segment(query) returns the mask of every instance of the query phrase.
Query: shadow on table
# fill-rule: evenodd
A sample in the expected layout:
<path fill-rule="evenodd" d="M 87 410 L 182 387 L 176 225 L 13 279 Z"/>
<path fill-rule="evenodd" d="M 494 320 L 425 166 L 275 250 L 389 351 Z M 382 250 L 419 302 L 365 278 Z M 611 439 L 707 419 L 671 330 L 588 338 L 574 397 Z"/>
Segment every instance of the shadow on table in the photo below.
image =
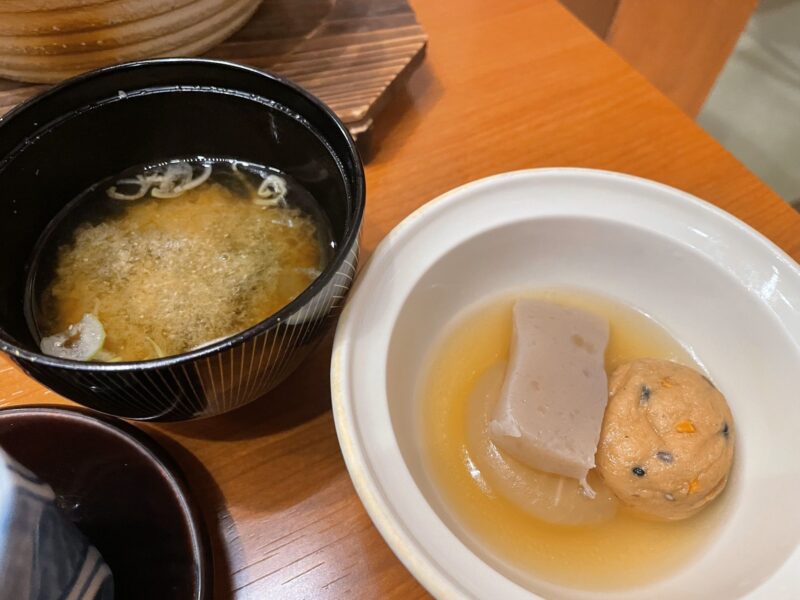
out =
<path fill-rule="evenodd" d="M 160 424 L 161 428 L 173 434 L 199 439 L 232 441 L 259 438 L 295 428 L 317 417 L 330 409 L 330 363 L 333 335 L 331 331 L 317 349 L 279 386 L 264 396 L 234 411 L 206 419 L 186 422 Z"/>
<path fill-rule="evenodd" d="M 155 429 L 148 428 L 148 433 L 165 449 L 179 465 L 188 483 L 192 496 L 206 526 L 211 547 L 213 570 L 213 591 L 207 597 L 215 599 L 233 598 L 231 567 L 231 553 L 241 553 L 241 546 L 232 520 L 225 507 L 225 499 L 214 479 L 201 462 L 191 453 L 174 440 Z"/>
<path fill-rule="evenodd" d="M 387 152 L 384 142 L 388 137 L 399 137 L 401 140 L 393 140 L 392 147 L 402 147 L 401 139 L 407 138 L 424 118 L 430 108 L 442 95 L 443 89 L 430 66 L 423 61 L 406 83 L 393 90 L 376 116 L 374 124 L 366 135 L 369 139 L 363 140 L 359 139 L 359 149 L 362 154 L 362 160 L 367 164 L 379 156 L 382 162 L 392 158 L 391 152 Z"/>

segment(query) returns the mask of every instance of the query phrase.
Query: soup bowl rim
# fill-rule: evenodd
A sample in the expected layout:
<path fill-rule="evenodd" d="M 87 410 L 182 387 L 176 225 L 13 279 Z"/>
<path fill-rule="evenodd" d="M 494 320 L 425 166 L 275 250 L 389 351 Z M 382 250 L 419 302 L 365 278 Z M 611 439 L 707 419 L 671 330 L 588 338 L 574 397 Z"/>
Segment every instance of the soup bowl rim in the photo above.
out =
<path fill-rule="evenodd" d="M 108 75 L 167 65 L 224 69 L 271 80 L 289 89 L 320 109 L 326 118 L 330 119 L 346 144 L 347 151 L 356 166 L 353 185 L 345 180 L 345 186 L 350 195 L 352 203 L 342 241 L 338 244 L 330 261 L 319 276 L 288 304 L 265 319 L 242 331 L 183 353 L 148 360 L 107 363 L 64 359 L 25 349 L 0 337 L 0 351 L 10 355 L 33 363 L 75 371 L 108 372 L 153 369 L 189 362 L 216 354 L 223 350 L 236 346 L 283 323 L 300 310 L 332 281 L 347 259 L 352 248 L 358 243 L 365 207 L 365 179 L 357 148 L 351 135 L 341 119 L 321 100 L 289 79 L 270 72 L 223 60 L 202 58 L 174 58 L 170 57 L 139 60 L 102 67 L 71 77 L 23 102 L 0 118 L 0 137 L 12 121 L 40 103 L 71 89 Z M 327 140 L 300 114 L 280 103 L 273 103 L 286 108 L 302 126 L 308 128 L 327 147 Z M 219 93 L 236 89 L 199 85 L 200 89 L 213 89 Z M 337 154 L 328 147 L 336 162 L 341 163 Z M 102 99 L 94 98 L 86 104 L 91 105 Z M 57 118 L 43 126 L 46 128 L 61 118 Z M 25 139 L 34 136 L 36 132 L 32 131 Z M 7 157 L 0 157 L 1 166 Z M 162 87 L 153 83 L 153 87 Z"/>

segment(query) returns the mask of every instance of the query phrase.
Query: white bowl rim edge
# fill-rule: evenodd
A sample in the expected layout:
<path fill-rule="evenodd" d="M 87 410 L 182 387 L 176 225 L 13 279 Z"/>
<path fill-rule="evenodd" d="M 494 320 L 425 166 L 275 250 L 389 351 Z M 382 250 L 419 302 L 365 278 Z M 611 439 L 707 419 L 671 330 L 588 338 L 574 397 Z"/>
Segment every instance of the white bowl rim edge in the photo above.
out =
<path fill-rule="evenodd" d="M 387 502 L 374 479 L 363 474 L 373 470 L 362 448 L 354 441 L 358 434 L 353 415 L 347 408 L 346 372 L 352 359 L 349 341 L 354 320 L 350 318 L 353 303 L 371 266 L 381 261 L 393 251 L 393 245 L 430 212 L 443 209 L 465 192 L 483 186 L 520 177 L 574 176 L 580 178 L 593 178 L 610 179 L 657 189 L 712 215 L 722 220 L 757 242 L 800 280 L 800 265 L 782 249 L 760 232 L 721 208 L 690 193 L 666 184 L 638 176 L 607 170 L 576 167 L 547 167 L 524 169 L 498 173 L 464 183 L 426 202 L 410 213 L 381 240 L 354 283 L 350 298 L 343 311 L 336 329 L 330 370 L 332 411 L 337 435 L 344 460 L 355 489 L 372 522 L 395 555 L 425 589 L 438 598 L 469 598 L 473 597 L 449 575 L 416 558 L 425 553 L 400 522 L 392 516 L 394 512 Z M 534 598 L 539 598 L 534 591 L 526 590 Z"/>

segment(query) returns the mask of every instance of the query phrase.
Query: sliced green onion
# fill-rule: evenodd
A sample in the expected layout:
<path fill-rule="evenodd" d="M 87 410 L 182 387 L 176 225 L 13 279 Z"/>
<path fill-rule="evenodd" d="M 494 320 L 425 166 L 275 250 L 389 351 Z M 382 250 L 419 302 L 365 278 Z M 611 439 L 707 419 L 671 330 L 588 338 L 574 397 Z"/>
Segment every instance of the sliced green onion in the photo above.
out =
<path fill-rule="evenodd" d="M 101 350 L 105 340 L 105 331 L 100 321 L 94 315 L 86 313 L 78 323 L 70 325 L 65 332 L 42 338 L 40 345 L 41 351 L 45 354 L 59 358 L 80 361 L 89 361 Z"/>
<path fill-rule="evenodd" d="M 263 179 L 257 191 L 257 197 L 253 201 L 257 206 L 268 207 L 282 207 L 286 206 L 286 201 L 287 187 L 286 180 L 276 174 L 271 174 Z"/>

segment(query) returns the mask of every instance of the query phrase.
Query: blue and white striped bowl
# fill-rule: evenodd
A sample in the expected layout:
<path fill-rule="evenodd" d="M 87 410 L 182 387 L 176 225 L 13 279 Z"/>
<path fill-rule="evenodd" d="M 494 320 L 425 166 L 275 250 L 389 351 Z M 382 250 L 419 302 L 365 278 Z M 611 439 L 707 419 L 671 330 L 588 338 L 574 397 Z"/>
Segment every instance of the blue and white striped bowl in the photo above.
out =
<path fill-rule="evenodd" d="M 229 411 L 262 396 L 280 382 L 305 358 L 338 314 L 355 275 L 365 198 L 364 172 L 351 136 L 332 111 L 309 93 L 284 79 L 250 68 L 218 61 L 191 59 L 160 59 L 114 66 L 79 76 L 36 97 L 0 120 L 0 237 L 5 243 L 0 258 L 0 349 L 10 355 L 27 373 L 60 394 L 102 412 L 133 419 L 172 421 L 205 417 Z M 151 361 L 107 364 L 75 362 L 41 355 L 24 317 L 24 289 L 29 257 L 42 230 L 64 204 L 95 182 L 135 164 L 152 163 L 180 156 L 230 157 L 272 166 L 290 174 L 316 197 L 332 223 L 337 250 L 332 261 L 316 281 L 282 310 L 246 331 L 184 354 Z"/>
<path fill-rule="evenodd" d="M 37 598 L 69 598 L 77 600 L 111 600 L 114 596 L 114 583 L 112 574 L 96 548 L 90 544 L 73 523 L 66 519 L 56 506 L 53 489 L 27 469 L 0 450 L 0 579 L 3 583 L 0 595 L 2 599 L 30 600 Z"/>

